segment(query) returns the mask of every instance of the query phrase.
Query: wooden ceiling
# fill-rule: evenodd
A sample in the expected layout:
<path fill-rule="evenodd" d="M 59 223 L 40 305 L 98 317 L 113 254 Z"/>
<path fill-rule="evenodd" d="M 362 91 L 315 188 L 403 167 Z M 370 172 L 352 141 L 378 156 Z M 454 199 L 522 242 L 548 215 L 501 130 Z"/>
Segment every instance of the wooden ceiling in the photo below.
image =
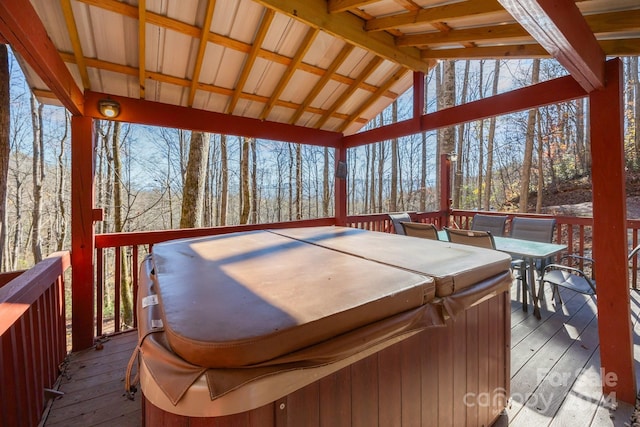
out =
<path fill-rule="evenodd" d="M 90 94 L 143 100 L 235 116 L 348 134 L 355 133 L 413 84 L 413 71 L 427 72 L 440 60 L 455 59 L 555 57 L 587 92 L 603 87 L 604 60 L 608 56 L 638 55 L 640 51 L 640 0 L 468 0 L 458 1 L 424 0 L 14 0 L 0 0 L 0 39 L 7 39 L 19 56 L 30 86 L 43 102 L 59 102 L 76 114 L 85 114 L 84 99 Z"/>

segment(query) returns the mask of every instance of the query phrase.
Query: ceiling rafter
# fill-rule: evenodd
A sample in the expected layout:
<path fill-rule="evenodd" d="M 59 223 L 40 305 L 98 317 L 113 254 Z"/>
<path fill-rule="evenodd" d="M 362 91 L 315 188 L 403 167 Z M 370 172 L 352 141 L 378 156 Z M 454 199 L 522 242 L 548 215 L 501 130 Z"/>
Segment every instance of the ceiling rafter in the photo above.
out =
<path fill-rule="evenodd" d="M 495 0 L 475 0 L 427 8 L 421 8 L 416 11 L 391 15 L 379 18 L 375 18 L 370 20 L 365 23 L 365 28 L 368 32 L 387 30 L 394 28 L 401 28 L 408 25 L 421 24 L 427 24 L 437 22 L 444 22 L 458 17 L 461 15 L 479 15 L 502 11 L 505 9 Z"/>
<path fill-rule="evenodd" d="M 348 86 L 347 88 L 324 114 L 319 118 L 314 127 L 321 128 L 327 121 L 351 96 L 359 87 L 360 84 L 374 72 L 383 61 L 382 57 L 376 56 L 371 60 L 357 78 L 353 85 Z"/>
<path fill-rule="evenodd" d="M 549 53 L 541 46 L 537 44 L 521 44 L 519 45 L 497 46 L 442 49 L 433 49 L 435 50 L 426 49 L 422 51 L 422 55 L 423 59 L 490 59 L 506 58 L 515 59 L 538 58 L 550 58 Z"/>
<path fill-rule="evenodd" d="M 422 46 L 435 44 L 468 43 L 466 42 L 489 41 L 498 39 L 525 38 L 535 41 L 532 37 L 520 24 L 511 24 L 497 25 L 447 31 L 447 33 L 435 32 L 403 36 L 396 39 L 398 44 L 404 46 Z M 637 29 L 640 21 L 640 9 L 620 12 L 611 12 L 584 16 L 584 19 L 593 32 L 597 34 Z"/>
<path fill-rule="evenodd" d="M 90 82 L 80 40 L 76 23 L 71 5 L 70 0 L 61 0 L 61 7 L 64 16 L 67 29 L 72 46 L 78 69 L 84 89 L 90 89 Z"/>
<path fill-rule="evenodd" d="M 302 115 L 308 108 L 316 97 L 317 97 L 324 87 L 333 76 L 344 61 L 353 50 L 355 48 L 352 44 L 345 43 L 345 44 L 339 53 L 334 59 L 324 74 L 308 94 L 305 99 L 289 121 L 290 124 L 296 124 Z"/>
<path fill-rule="evenodd" d="M 195 26 L 164 16 L 147 11 L 147 23 L 178 32 L 196 38 L 201 30 Z M 138 18 L 138 12 L 136 7 L 114 0 L 77 0 L 83 3 L 136 19 Z M 246 43 L 224 36 L 210 32 L 208 38 L 209 42 L 245 53 L 249 53 L 252 48 L 252 44 Z M 291 58 L 274 52 L 259 48 L 257 56 L 266 60 L 271 61 L 287 66 L 291 63 Z M 323 76 L 325 72 L 324 69 L 302 62 L 299 66 L 300 70 L 316 75 Z M 350 77 L 338 74 L 333 74 L 332 79 L 343 84 L 352 84 L 353 80 Z M 377 88 L 375 86 L 364 84 L 362 88 L 373 93 Z M 387 93 L 386 96 L 393 98 L 399 94 Z"/>
<path fill-rule="evenodd" d="M 351 9 L 355 9 L 361 7 L 377 2 L 379 0 L 329 0 L 327 9 L 329 13 L 338 13 L 347 11 Z"/>
<path fill-rule="evenodd" d="M 138 0 L 138 52 L 139 96 L 140 100 L 145 98 L 146 78 L 146 0 Z"/>
<path fill-rule="evenodd" d="M 284 90 L 308 51 L 319 32 L 319 29 L 315 28 L 310 28 L 304 38 L 299 48 L 278 84 L 271 96 L 269 101 L 258 118 L 265 120 L 269 114 L 277 101 Z"/>
<path fill-rule="evenodd" d="M 333 14 L 328 14 L 326 0 L 309 0 L 293 3 L 288 0 L 254 0 L 267 7 L 275 10 L 314 28 L 321 28 L 326 32 L 349 43 L 356 45 L 381 57 L 404 66 L 412 70 L 426 72 L 429 67 L 421 58 L 419 50 L 411 47 L 405 48 L 396 46 L 394 37 L 390 34 L 384 32 L 368 33 L 363 30 L 364 20 L 347 11 Z"/>
<path fill-rule="evenodd" d="M 133 67 L 92 58 L 85 58 L 88 67 L 134 76 L 138 76 L 138 69 Z M 172 84 L 184 87 L 189 87 L 189 80 L 156 72 L 146 72 L 148 78 L 159 82 Z M 234 90 L 200 83 L 198 89 L 220 94 L 226 96 L 232 96 Z M 350 85 L 354 83 L 354 79 L 346 76 L 334 74 L 329 76 L 332 79 L 343 84 Z M 60 55 L 64 62 L 71 63 L 75 63 L 75 58 L 73 54 L 69 53 L 61 52 Z M 300 67 L 306 71 L 324 77 L 325 73 L 316 67 L 308 68 Z M 363 83 L 361 89 L 374 93 L 377 87 L 369 84 Z M 260 99 L 262 103 L 266 103 L 265 98 L 256 98 L 252 95 L 247 93 L 243 93 L 240 98 L 249 99 Z M 393 92 L 388 91 L 385 96 L 392 99 L 399 95 Z"/>
<path fill-rule="evenodd" d="M 392 75 L 385 83 L 380 86 L 378 91 L 374 92 L 370 97 L 357 108 L 355 112 L 350 115 L 340 127 L 337 131 L 343 132 L 353 123 L 372 105 L 392 86 L 410 70 L 402 67 Z"/>
<path fill-rule="evenodd" d="M 437 32 L 409 35 L 404 36 L 397 38 L 397 44 L 401 46 L 424 46 L 434 44 L 468 43 L 469 42 L 488 41 L 497 39 L 520 38 L 531 38 L 528 32 L 522 28 L 519 24 L 507 24 L 499 26 L 492 26 L 455 30 L 447 32 Z"/>
<path fill-rule="evenodd" d="M 241 73 L 235 86 L 235 90 L 227 108 L 227 113 L 232 114 L 243 92 L 244 87 L 251 72 L 256 59 L 261 49 L 262 44 L 265 38 L 275 14 L 275 12 L 269 9 L 266 9 L 258 30 L 252 44 Z"/>
<path fill-rule="evenodd" d="M 14 52 L 18 53 L 26 61 L 71 114 L 82 115 L 84 111 L 84 93 L 78 86 L 48 35 L 42 23 L 30 2 L 26 0 L 10 2 L 0 1 L 0 33 L 11 46 Z"/>
<path fill-rule="evenodd" d="M 200 74 L 208 41 L 208 34 L 210 33 L 210 29 L 216 2 L 216 0 L 208 0 L 207 4 L 207 8 L 205 13 L 205 17 L 198 42 L 199 44 L 193 72 L 191 82 L 188 100 L 188 106 L 191 107 L 194 101 L 197 88 L 199 82 Z"/>
<path fill-rule="evenodd" d="M 554 57 L 562 64 L 587 92 L 603 88 L 605 84 L 605 56 L 587 22 L 574 2 L 559 2 L 551 0 L 499 0 L 505 9 Z"/>

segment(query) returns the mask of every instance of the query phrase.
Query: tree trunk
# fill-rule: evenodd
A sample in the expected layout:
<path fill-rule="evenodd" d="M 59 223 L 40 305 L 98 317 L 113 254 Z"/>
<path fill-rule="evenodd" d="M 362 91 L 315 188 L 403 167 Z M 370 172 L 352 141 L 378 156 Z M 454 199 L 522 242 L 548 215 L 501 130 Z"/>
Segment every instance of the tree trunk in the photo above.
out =
<path fill-rule="evenodd" d="M 398 211 L 398 207 L 397 203 L 398 197 L 398 166 L 399 162 L 398 155 L 398 141 L 395 137 L 391 142 L 391 180 L 390 185 L 389 208 L 390 213 Z M 392 102 L 392 123 L 397 122 L 397 101 Z"/>
<path fill-rule="evenodd" d="M 438 110 L 445 109 L 455 105 L 455 61 L 446 60 L 442 62 L 442 77 L 440 91 L 441 95 L 437 97 L 439 101 Z M 437 158 L 439 159 L 442 154 L 454 152 L 455 146 L 455 127 L 448 127 L 438 131 L 438 147 Z M 440 163 L 438 160 L 437 175 L 438 182 L 437 189 L 446 184 L 440 181 L 442 174 L 440 170 Z M 441 206 L 443 201 L 438 200 L 438 205 Z M 440 190 L 436 194 L 441 195 Z"/>
<path fill-rule="evenodd" d="M 303 182 L 302 177 L 303 173 L 302 160 L 301 144 L 296 144 L 296 184 L 295 211 L 297 220 L 302 219 L 302 196 Z"/>
<path fill-rule="evenodd" d="M 43 121 L 42 119 L 43 105 L 36 100 L 34 95 L 31 95 L 31 107 L 33 138 L 32 153 L 32 173 L 33 195 L 32 226 L 31 244 L 34 263 L 39 263 L 42 259 L 42 248 L 41 227 L 42 213 L 43 187 L 45 175 L 44 162 L 44 138 L 42 133 Z"/>
<path fill-rule="evenodd" d="M 242 151 L 240 163 L 240 198 L 241 202 L 240 211 L 240 224 L 247 224 L 248 222 L 251 208 L 250 193 L 249 158 L 250 138 L 242 137 Z"/>
<path fill-rule="evenodd" d="M 490 210 L 492 192 L 493 166 L 495 130 L 496 128 L 496 117 L 491 117 L 489 125 L 489 131 L 487 143 L 487 152 L 486 173 L 485 186 L 484 209 L 486 211 Z M 496 60 L 495 63 L 493 80 L 492 95 L 493 96 L 497 95 L 498 91 L 498 86 L 500 66 L 500 60 Z"/>
<path fill-rule="evenodd" d="M 467 161 L 464 148 L 465 142 L 464 136 L 467 125 L 465 124 L 459 124 L 458 129 L 457 150 L 456 148 L 457 159 L 455 166 L 453 189 L 453 195 L 452 206 L 455 208 L 461 208 L 462 187 L 463 175 L 463 163 Z M 463 77 L 463 85 L 461 91 L 461 104 L 466 103 L 468 92 L 469 70 L 470 72 L 470 61 L 466 59 Z"/>
<path fill-rule="evenodd" d="M 124 221 L 122 213 L 123 203 L 123 190 L 121 152 L 120 148 L 121 126 L 121 122 L 114 122 L 113 126 L 112 143 L 113 179 L 113 210 L 114 232 L 119 233 L 124 232 Z M 120 284 L 121 320 L 124 325 L 133 326 L 133 308 L 131 286 L 130 268 L 127 255 L 125 248 L 117 248 L 120 252 Z"/>
<path fill-rule="evenodd" d="M 65 197 L 65 192 L 67 168 L 65 164 L 65 147 L 68 136 L 69 124 L 69 113 L 65 111 L 65 128 L 64 133 L 60 141 L 60 149 L 57 160 L 58 162 L 58 179 L 56 192 L 57 194 L 57 207 L 56 211 L 58 216 L 57 222 L 58 226 L 56 249 L 58 251 L 62 251 L 65 244 L 67 232 L 67 226 Z"/>
<path fill-rule="evenodd" d="M 220 149 L 221 171 L 220 205 L 220 217 L 219 224 L 222 226 L 227 225 L 228 197 L 229 188 L 228 165 L 227 142 L 227 135 L 221 135 Z"/>
<path fill-rule="evenodd" d="M 7 244 L 7 195 L 10 147 L 10 81 L 7 45 L 0 44 L 0 268 L 3 272 L 7 270 L 7 263 L 4 256 Z"/>
<path fill-rule="evenodd" d="M 520 195 L 519 212 L 528 212 L 528 200 L 531 177 L 531 171 L 533 163 L 534 134 L 537 110 L 533 109 L 528 112 L 527 127 L 525 139 L 525 144 L 522 169 L 521 174 L 521 182 Z M 535 84 L 539 82 L 540 63 L 540 59 L 533 59 L 531 84 Z"/>
<path fill-rule="evenodd" d="M 251 194 L 250 213 L 251 223 L 256 224 L 258 223 L 259 208 L 259 204 L 258 200 L 259 196 L 257 165 L 257 149 L 256 145 L 257 143 L 255 138 L 252 138 L 250 143 L 251 157 Z"/>
<path fill-rule="evenodd" d="M 329 217 L 330 195 L 330 187 L 329 160 L 330 162 L 329 153 L 329 148 L 324 146 L 323 153 L 324 160 L 323 175 L 323 186 L 322 209 L 322 213 L 323 217 Z"/>
<path fill-rule="evenodd" d="M 206 165 L 209 148 L 209 134 L 207 133 L 193 131 L 191 134 L 188 162 L 186 171 L 181 213 L 180 228 L 195 228 L 201 226 Z"/>

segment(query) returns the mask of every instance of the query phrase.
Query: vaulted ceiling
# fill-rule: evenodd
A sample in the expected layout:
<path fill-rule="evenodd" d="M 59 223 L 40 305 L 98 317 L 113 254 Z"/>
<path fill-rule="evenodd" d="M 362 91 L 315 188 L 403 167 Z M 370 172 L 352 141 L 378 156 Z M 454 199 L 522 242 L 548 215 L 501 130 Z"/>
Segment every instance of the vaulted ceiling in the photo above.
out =
<path fill-rule="evenodd" d="M 453 0 L 65 0 L 0 0 L 0 36 L 12 45 L 19 56 L 30 85 L 42 102 L 60 102 L 76 114 L 83 113 L 83 95 L 96 92 L 103 96 L 123 97 L 348 134 L 356 132 L 413 84 L 413 71 L 426 72 L 440 60 L 454 59 L 555 57 L 587 92 L 603 87 L 604 57 L 640 54 L 640 0 Z M 26 25 L 38 19 L 43 25 Z"/>

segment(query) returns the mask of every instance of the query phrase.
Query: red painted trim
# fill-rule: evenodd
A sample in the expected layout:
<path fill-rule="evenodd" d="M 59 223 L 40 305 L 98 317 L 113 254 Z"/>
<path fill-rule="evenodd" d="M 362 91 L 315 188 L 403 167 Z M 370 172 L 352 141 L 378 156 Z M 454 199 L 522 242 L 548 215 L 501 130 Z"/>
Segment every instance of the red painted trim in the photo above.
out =
<path fill-rule="evenodd" d="M 336 225 L 345 226 L 347 221 L 348 202 L 347 193 L 347 179 L 341 179 L 336 177 L 334 181 L 335 191 L 335 207 Z M 347 148 L 337 148 L 335 154 L 335 162 L 337 168 L 338 162 L 343 162 L 347 163 Z"/>
<path fill-rule="evenodd" d="M 26 0 L 0 1 L 0 33 L 9 43 L 14 51 L 22 56 L 55 95 L 72 114 L 82 115 L 84 111 L 84 96 L 65 64 L 47 33 L 41 21 L 30 2 Z"/>
<path fill-rule="evenodd" d="M 413 135 L 420 132 L 420 118 L 414 118 L 408 120 L 384 126 L 367 131 L 343 137 L 343 143 L 346 148 L 351 148 L 377 142 Z"/>
<path fill-rule="evenodd" d="M 73 116 L 71 124 L 72 130 L 72 144 L 71 149 L 72 161 L 71 184 L 72 195 L 71 208 L 71 256 L 73 268 L 72 273 L 72 325 L 73 329 L 72 346 L 74 351 L 92 347 L 94 337 L 94 223 L 93 218 L 94 196 L 94 160 L 93 155 L 95 142 L 93 120 L 89 117 Z"/>
<path fill-rule="evenodd" d="M 125 122 L 226 134 L 275 140 L 280 141 L 330 147 L 337 147 L 341 144 L 342 134 L 337 132 L 333 132 L 250 118 L 229 115 L 220 113 L 144 100 L 122 97 L 87 91 L 86 98 L 85 114 L 93 118 L 104 119 L 97 109 L 99 100 L 108 98 L 120 102 L 120 114 L 115 120 Z"/>
<path fill-rule="evenodd" d="M 634 360 L 627 259 L 626 201 L 624 152 L 622 62 L 617 58 L 606 63 L 607 86 L 602 90 L 591 92 L 590 98 L 593 204 L 593 253 L 598 267 L 596 271 L 598 315 L 601 363 L 605 373 L 603 388 L 605 393 L 615 392 L 617 399 L 633 404 L 636 400 L 636 387 L 634 369 Z M 605 382 L 606 374 L 616 375 L 615 381 Z"/>
<path fill-rule="evenodd" d="M 428 131 L 472 121 L 525 110 L 555 103 L 567 101 L 586 96 L 586 93 L 571 76 L 567 76 L 518 89 L 505 93 L 445 109 L 422 116 L 422 131 Z"/>
<path fill-rule="evenodd" d="M 413 117 L 418 118 L 422 116 L 425 112 L 425 76 L 423 72 L 413 72 Z"/>
<path fill-rule="evenodd" d="M 420 121 L 412 119 L 352 135 L 343 138 L 345 145 L 349 148 L 394 138 L 406 136 L 472 121 L 570 100 L 586 96 L 587 94 L 577 82 L 570 76 L 563 77 L 518 89 L 505 93 L 445 109 L 421 116 Z"/>
<path fill-rule="evenodd" d="M 116 233 L 100 234 L 95 236 L 96 248 L 103 248 L 138 245 L 151 245 L 173 239 L 197 237 L 225 234 L 236 232 L 270 229 L 335 225 L 335 218 L 321 218 L 319 219 L 294 221 L 275 223 L 254 224 L 205 228 L 167 230 L 147 232 Z"/>
<path fill-rule="evenodd" d="M 605 55 L 596 38 L 574 1 L 540 0 L 499 0 L 504 7 L 538 42 L 548 52 L 554 56 L 571 74 L 587 92 L 603 88 L 605 81 L 604 77 Z"/>

